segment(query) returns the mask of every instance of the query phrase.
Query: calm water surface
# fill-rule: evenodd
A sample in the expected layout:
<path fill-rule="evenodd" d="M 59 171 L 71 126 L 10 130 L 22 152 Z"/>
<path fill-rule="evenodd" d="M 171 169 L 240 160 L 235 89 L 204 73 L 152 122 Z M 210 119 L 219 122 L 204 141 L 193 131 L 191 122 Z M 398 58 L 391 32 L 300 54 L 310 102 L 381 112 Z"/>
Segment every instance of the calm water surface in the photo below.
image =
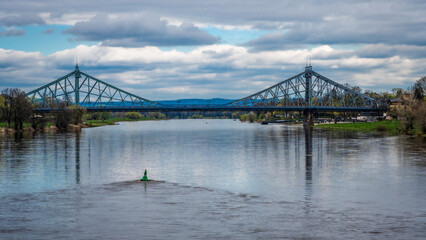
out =
<path fill-rule="evenodd" d="M 426 141 L 402 136 L 392 137 L 370 133 L 338 132 L 319 130 L 306 131 L 297 126 L 248 124 L 230 120 L 170 120 L 164 121 L 126 122 L 119 125 L 88 129 L 83 129 L 81 133 L 48 133 L 18 136 L 0 136 L 0 239 L 163 239 L 168 238 L 221 239 L 426 239 Z M 148 169 L 148 176 L 156 181 L 145 183 L 140 182 L 144 169 Z"/>

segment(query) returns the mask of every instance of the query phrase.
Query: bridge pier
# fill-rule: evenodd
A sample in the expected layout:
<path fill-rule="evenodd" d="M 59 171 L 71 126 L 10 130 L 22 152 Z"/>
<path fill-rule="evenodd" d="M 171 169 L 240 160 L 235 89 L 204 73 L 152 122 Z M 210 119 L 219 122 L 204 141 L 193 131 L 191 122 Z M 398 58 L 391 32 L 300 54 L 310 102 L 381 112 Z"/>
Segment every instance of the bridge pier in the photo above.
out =
<path fill-rule="evenodd" d="M 311 110 L 304 110 L 303 113 L 304 116 L 304 120 L 303 125 L 307 127 L 315 126 L 314 125 L 314 112 Z"/>

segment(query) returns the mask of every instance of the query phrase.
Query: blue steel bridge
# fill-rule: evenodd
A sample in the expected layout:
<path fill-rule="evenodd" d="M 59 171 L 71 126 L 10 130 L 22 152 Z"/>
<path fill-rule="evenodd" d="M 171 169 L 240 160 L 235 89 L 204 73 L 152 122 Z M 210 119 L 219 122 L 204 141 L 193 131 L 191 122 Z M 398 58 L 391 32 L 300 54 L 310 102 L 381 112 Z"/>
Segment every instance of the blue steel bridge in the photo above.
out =
<path fill-rule="evenodd" d="M 54 111 L 57 101 L 84 107 L 89 111 L 118 111 L 122 112 L 129 111 L 147 112 L 156 111 L 166 112 L 171 111 L 286 111 L 303 111 L 307 122 L 311 121 L 313 114 L 320 112 L 366 112 L 379 114 L 387 110 L 387 106 L 374 99 L 327 78 L 312 70 L 312 66 L 306 66 L 304 71 L 270 87 L 246 97 L 225 104 L 207 105 L 189 105 L 163 104 L 140 97 L 105 82 L 90 75 L 80 71 L 77 64 L 75 70 L 64 76 L 54 81 L 27 93 L 27 96 L 36 107 L 36 112 L 47 112 Z"/>

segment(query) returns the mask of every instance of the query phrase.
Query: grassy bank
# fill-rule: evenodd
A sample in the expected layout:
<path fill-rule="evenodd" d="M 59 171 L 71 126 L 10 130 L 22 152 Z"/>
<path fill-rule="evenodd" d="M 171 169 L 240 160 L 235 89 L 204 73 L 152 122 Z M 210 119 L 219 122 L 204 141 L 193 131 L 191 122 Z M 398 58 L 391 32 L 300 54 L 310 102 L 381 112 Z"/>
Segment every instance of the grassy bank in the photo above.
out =
<path fill-rule="evenodd" d="M 367 131 L 371 132 L 375 131 L 380 132 L 385 132 L 396 135 L 401 133 L 401 125 L 400 121 L 396 120 L 383 120 L 385 121 L 371 122 L 365 122 L 349 123 L 327 124 L 322 124 L 316 125 L 314 126 L 318 128 L 329 129 L 348 130 L 359 131 Z"/>
<path fill-rule="evenodd" d="M 7 128 L 8 126 L 7 122 L 0 122 L 0 128 Z M 54 126 L 56 124 L 53 122 L 47 122 L 46 125 L 46 127 Z M 31 127 L 31 123 L 24 123 L 23 126 L 24 128 Z M 11 123 L 11 128 L 14 128 L 15 124 L 13 123 Z"/>
<path fill-rule="evenodd" d="M 145 117 L 143 118 L 137 119 L 133 119 L 122 117 L 119 117 L 115 118 L 111 118 L 104 120 L 86 120 L 84 124 L 88 127 L 96 127 L 108 125 L 113 125 L 117 122 L 128 121 L 138 121 L 153 120 L 157 120 L 159 119 Z M 8 127 L 7 122 L 0 122 L 0 128 L 6 128 Z M 47 122 L 45 128 L 48 128 L 55 125 L 55 123 L 53 122 Z M 31 123 L 24 123 L 24 128 L 31 127 Z M 10 128 L 14 128 L 14 123 L 12 123 Z"/>
<path fill-rule="evenodd" d="M 128 121 L 140 121 L 153 120 L 157 120 L 159 119 L 145 117 L 137 119 L 132 119 L 124 117 L 119 117 L 115 118 L 111 118 L 104 120 L 89 120 L 85 121 L 86 125 L 90 127 L 96 127 L 108 125 L 113 125 L 117 122 Z"/>

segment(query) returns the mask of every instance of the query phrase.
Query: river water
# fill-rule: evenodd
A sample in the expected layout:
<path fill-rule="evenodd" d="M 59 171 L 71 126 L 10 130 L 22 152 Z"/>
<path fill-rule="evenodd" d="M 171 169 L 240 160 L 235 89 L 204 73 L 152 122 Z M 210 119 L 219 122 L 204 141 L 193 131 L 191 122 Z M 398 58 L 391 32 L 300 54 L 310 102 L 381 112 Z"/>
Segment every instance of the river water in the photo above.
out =
<path fill-rule="evenodd" d="M 426 141 L 404 136 L 388 136 L 376 134 L 313 129 L 309 132 L 298 126 L 249 124 L 230 120 L 168 120 L 163 121 L 125 122 L 113 126 L 85 129 L 80 133 L 42 133 L 18 136 L 0 136 L 0 239 L 261 239 L 426 239 Z M 139 182 L 146 168 L 153 182 Z"/>

